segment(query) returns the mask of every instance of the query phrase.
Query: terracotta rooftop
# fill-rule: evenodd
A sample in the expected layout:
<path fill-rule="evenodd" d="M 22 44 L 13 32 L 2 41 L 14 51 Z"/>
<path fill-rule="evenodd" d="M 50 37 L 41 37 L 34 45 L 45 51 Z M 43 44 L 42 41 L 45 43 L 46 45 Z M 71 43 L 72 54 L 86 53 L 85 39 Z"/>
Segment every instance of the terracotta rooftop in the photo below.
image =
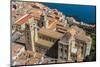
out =
<path fill-rule="evenodd" d="M 46 29 L 43 27 L 42 27 L 39 32 L 39 34 L 41 34 L 45 36 L 52 37 L 50 38 L 58 39 L 62 37 L 64 35 L 60 33 L 52 30 Z"/>
<path fill-rule="evenodd" d="M 32 9 L 28 12 L 35 18 L 41 17 L 39 16 L 42 15 L 42 10 L 38 9 Z"/>
<path fill-rule="evenodd" d="M 45 40 L 41 39 L 37 39 L 39 40 L 35 43 L 37 44 L 48 47 L 50 47 L 55 43 Z"/>
<path fill-rule="evenodd" d="M 78 27 L 79 26 L 71 26 L 71 28 L 75 29 L 77 34 L 85 35 L 86 34 L 84 30 L 83 29 Z"/>
<path fill-rule="evenodd" d="M 16 21 L 15 24 L 20 25 L 21 25 L 27 22 L 28 20 L 29 19 L 33 17 L 35 17 L 33 18 L 39 20 L 40 16 L 42 13 L 43 12 L 39 9 L 33 9 L 28 12 L 31 14 L 26 14 Z"/>
<path fill-rule="evenodd" d="M 28 19 L 32 18 L 32 16 L 28 14 L 25 15 L 16 21 L 15 24 L 20 25 L 21 25 L 27 22 L 28 20 Z"/>
<path fill-rule="evenodd" d="M 56 27 L 60 29 L 68 31 L 66 30 L 68 29 L 62 26 L 56 25 Z"/>
<path fill-rule="evenodd" d="M 69 32 L 71 32 L 69 33 L 73 36 L 76 35 L 76 31 L 77 32 L 74 28 L 71 28 L 67 30 Z"/>
<path fill-rule="evenodd" d="M 60 42 L 67 43 L 69 40 L 71 36 L 71 33 L 67 32 L 66 33 L 60 40 Z"/>
<path fill-rule="evenodd" d="M 88 36 L 80 34 L 79 33 L 76 37 L 76 39 L 81 40 L 87 43 L 91 42 L 93 40 Z"/>
<path fill-rule="evenodd" d="M 51 19 L 50 21 L 49 19 L 49 23 L 48 21 L 49 25 L 48 28 L 52 30 L 56 28 L 56 24 L 59 23 L 56 19 Z"/>
<path fill-rule="evenodd" d="M 87 36 L 84 30 L 76 26 L 72 26 L 71 28 L 72 30 L 69 29 L 72 34 L 75 34 L 76 32 L 75 38 L 83 41 L 87 43 L 92 41 L 90 36 Z M 74 32 L 74 30 L 75 30 L 75 31 Z"/>

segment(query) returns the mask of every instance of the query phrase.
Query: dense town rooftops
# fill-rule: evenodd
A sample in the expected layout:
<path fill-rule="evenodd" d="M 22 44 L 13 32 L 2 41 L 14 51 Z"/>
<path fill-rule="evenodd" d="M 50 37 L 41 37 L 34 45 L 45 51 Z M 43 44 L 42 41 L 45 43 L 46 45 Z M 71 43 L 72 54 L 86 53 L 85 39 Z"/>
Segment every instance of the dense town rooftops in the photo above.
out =
<path fill-rule="evenodd" d="M 45 6 L 39 3 L 32 3 L 30 4 L 33 8 L 34 7 L 41 9 L 45 7 Z"/>
<path fill-rule="evenodd" d="M 23 45 L 16 43 L 12 43 L 12 55 L 13 57 L 18 55 L 16 54 L 19 53 L 22 48 L 24 49 L 25 47 Z"/>
<path fill-rule="evenodd" d="M 18 65 L 33 64 L 37 64 L 38 62 L 39 64 L 40 58 L 41 60 L 43 55 L 41 53 L 35 52 L 35 53 L 31 51 L 26 51 L 22 53 L 15 61 L 15 65 L 17 65 L 17 61 L 19 64 Z"/>

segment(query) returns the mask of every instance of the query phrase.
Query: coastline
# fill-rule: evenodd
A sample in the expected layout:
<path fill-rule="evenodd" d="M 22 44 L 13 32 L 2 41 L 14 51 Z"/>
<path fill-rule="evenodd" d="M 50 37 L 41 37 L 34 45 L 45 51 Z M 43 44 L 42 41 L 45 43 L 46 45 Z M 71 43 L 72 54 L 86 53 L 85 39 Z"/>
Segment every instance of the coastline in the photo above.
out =
<path fill-rule="evenodd" d="M 96 10 L 95 6 L 88 6 L 90 7 L 83 5 L 85 6 L 81 5 L 67 4 L 58 4 L 60 5 L 52 3 L 52 6 L 51 3 L 42 3 L 52 9 L 56 9 L 61 12 L 67 17 L 70 17 L 68 16 L 73 17 L 78 21 L 81 22 L 82 21 L 86 24 L 87 24 L 91 25 L 96 24 L 96 18 L 95 20 L 96 14 Z M 62 9 L 62 7 L 63 7 L 63 8 Z"/>

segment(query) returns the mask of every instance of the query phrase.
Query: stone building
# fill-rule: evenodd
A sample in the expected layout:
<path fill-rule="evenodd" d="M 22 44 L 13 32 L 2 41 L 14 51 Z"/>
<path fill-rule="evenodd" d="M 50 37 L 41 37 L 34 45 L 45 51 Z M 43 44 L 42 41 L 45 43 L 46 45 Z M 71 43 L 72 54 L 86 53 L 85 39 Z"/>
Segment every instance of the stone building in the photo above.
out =
<path fill-rule="evenodd" d="M 36 46 L 38 46 L 38 48 L 41 48 L 37 50 L 43 53 L 48 55 L 49 53 L 49 56 L 54 57 L 56 56 L 54 56 L 56 52 L 57 54 L 57 51 L 58 47 L 57 49 L 58 44 L 57 46 L 58 41 L 63 35 L 63 34 L 58 32 L 47 29 L 46 30 L 45 27 L 44 27 L 40 29 L 38 33 L 38 41 L 36 42 Z M 55 35 L 56 35 L 56 36 L 55 37 Z"/>
<path fill-rule="evenodd" d="M 58 43 L 58 61 L 59 61 L 63 62 L 61 61 L 66 62 L 67 61 L 69 57 L 68 54 L 71 54 L 69 53 L 70 51 L 70 44 L 69 46 L 70 41 L 69 43 L 71 35 L 70 33 L 66 33 L 60 40 Z"/>

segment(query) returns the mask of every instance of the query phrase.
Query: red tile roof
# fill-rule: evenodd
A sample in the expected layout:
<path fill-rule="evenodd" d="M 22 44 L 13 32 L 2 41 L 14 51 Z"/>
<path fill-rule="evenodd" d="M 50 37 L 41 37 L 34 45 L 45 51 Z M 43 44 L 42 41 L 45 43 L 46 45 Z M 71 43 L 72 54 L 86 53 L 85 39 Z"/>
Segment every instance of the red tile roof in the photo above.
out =
<path fill-rule="evenodd" d="M 21 25 L 27 22 L 28 20 L 28 19 L 32 18 L 32 16 L 28 14 L 25 15 L 21 18 L 15 22 L 15 24 L 20 25 Z"/>

